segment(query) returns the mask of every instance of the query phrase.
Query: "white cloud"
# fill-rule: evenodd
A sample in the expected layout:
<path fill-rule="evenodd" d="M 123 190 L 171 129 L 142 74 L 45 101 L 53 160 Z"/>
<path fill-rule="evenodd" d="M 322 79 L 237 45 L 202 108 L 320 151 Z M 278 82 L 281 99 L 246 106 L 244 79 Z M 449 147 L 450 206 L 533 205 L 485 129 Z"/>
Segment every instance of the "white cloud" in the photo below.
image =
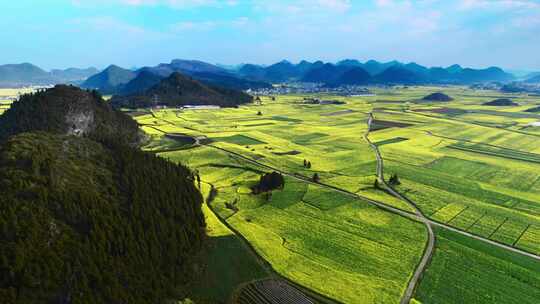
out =
<path fill-rule="evenodd" d="M 250 22 L 249 18 L 245 17 L 241 17 L 236 19 L 224 21 L 185 21 L 179 22 L 170 26 L 170 32 L 176 33 L 181 32 L 207 31 L 223 28 L 230 28 L 232 27 L 241 28 L 245 26 Z"/>
<path fill-rule="evenodd" d="M 461 0 L 459 7 L 466 10 L 471 9 L 480 9 L 478 8 L 487 9 L 531 9 L 540 8 L 540 4 L 536 1 L 528 0 Z"/>
<path fill-rule="evenodd" d="M 94 6 L 108 4 L 119 4 L 131 6 L 153 6 L 162 5 L 177 9 L 181 9 L 197 7 L 213 6 L 217 7 L 230 6 L 234 6 L 238 4 L 238 0 L 72 0 L 72 4 L 79 6 Z"/>

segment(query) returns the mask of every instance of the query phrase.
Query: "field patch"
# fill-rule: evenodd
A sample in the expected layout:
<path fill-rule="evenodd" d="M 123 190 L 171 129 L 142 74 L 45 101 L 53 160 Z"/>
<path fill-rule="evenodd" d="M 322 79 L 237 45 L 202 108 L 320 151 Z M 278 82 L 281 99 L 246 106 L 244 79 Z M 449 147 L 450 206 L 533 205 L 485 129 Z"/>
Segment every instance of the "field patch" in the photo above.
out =
<path fill-rule="evenodd" d="M 324 138 L 330 135 L 327 134 L 318 132 L 313 132 L 315 133 L 310 133 L 297 136 L 294 137 L 293 140 L 294 143 L 302 145 L 303 144 L 307 144 L 312 141 L 315 140 Z"/>
<path fill-rule="evenodd" d="M 525 257 L 485 243 L 442 229 L 437 229 L 437 247 L 431 263 L 423 277 L 414 298 L 421 303 L 456 304 L 468 303 L 483 304 L 501 303 L 510 304 L 536 304 L 540 298 L 540 263 L 531 258 Z"/>
<path fill-rule="evenodd" d="M 285 156 L 289 155 L 292 156 L 301 154 L 301 152 L 299 151 L 293 150 L 295 151 L 279 152 L 272 152 L 272 154 L 280 156 Z"/>
<path fill-rule="evenodd" d="M 444 108 L 437 108 L 419 109 L 415 109 L 412 111 L 417 112 L 427 112 L 431 113 L 442 114 L 450 116 L 458 116 L 464 114 L 466 114 L 468 111 L 462 109 L 452 108 L 442 107 Z"/>
<path fill-rule="evenodd" d="M 391 144 L 397 143 L 409 140 L 408 138 L 398 137 L 394 138 L 393 138 L 381 141 L 374 143 L 374 145 L 378 146 L 378 147 Z"/>
<path fill-rule="evenodd" d="M 350 110 L 345 110 L 329 113 L 324 113 L 320 115 L 322 116 L 337 116 L 349 114 L 353 113 L 356 111 L 348 109 Z"/>
<path fill-rule="evenodd" d="M 540 154 L 533 153 L 514 150 L 498 147 L 479 144 L 473 144 L 461 142 L 447 146 L 448 148 L 460 150 L 470 152 L 505 158 L 513 159 L 518 160 L 529 162 L 540 163 Z"/>
<path fill-rule="evenodd" d="M 404 128 L 408 127 L 413 125 L 411 124 L 393 121 L 378 120 L 376 119 L 372 121 L 370 132 L 371 131 L 375 131 L 387 129 L 392 128 Z"/>
<path fill-rule="evenodd" d="M 225 142 L 242 146 L 249 145 L 255 145 L 266 144 L 266 142 L 261 141 L 245 135 L 236 134 L 231 136 L 225 137 L 211 138 L 215 141 L 218 141 Z"/>
<path fill-rule="evenodd" d="M 285 116 L 273 116 L 272 119 L 276 121 L 288 122 L 299 123 L 303 121 L 299 119 L 297 119 L 292 118 Z"/>
<path fill-rule="evenodd" d="M 308 190 L 303 199 L 304 202 L 312 206 L 322 210 L 327 210 L 335 208 L 351 203 L 355 201 L 355 199 L 340 193 L 337 193 L 334 191 L 327 190 L 313 185 L 309 185 Z"/>

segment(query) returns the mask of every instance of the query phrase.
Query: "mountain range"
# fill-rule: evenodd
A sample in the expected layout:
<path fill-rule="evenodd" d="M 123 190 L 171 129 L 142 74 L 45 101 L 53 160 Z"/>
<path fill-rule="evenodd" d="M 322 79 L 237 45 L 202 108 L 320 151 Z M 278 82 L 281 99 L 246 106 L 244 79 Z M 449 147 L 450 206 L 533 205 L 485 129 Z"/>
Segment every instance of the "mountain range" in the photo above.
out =
<path fill-rule="evenodd" d="M 439 67 L 430 68 L 414 63 L 405 64 L 397 61 L 383 63 L 372 60 L 363 63 L 357 60 L 347 59 L 334 64 L 317 61 L 312 63 L 305 61 L 295 64 L 284 61 L 265 67 L 251 64 L 247 64 L 238 70 L 239 75 L 248 79 L 271 82 L 285 82 L 289 81 L 316 82 L 331 85 L 358 84 L 427 84 L 431 83 L 440 84 L 470 84 L 480 82 L 490 82 L 494 81 L 503 82 L 512 81 L 514 76 L 497 67 L 492 67 L 485 69 L 478 69 L 464 68 L 459 65 L 453 65 L 445 68 Z"/>
<path fill-rule="evenodd" d="M 242 90 L 264 88 L 268 88 L 272 86 L 268 83 L 245 79 L 224 68 L 201 61 L 176 59 L 168 63 L 164 63 L 151 67 L 144 67 L 134 71 L 121 68 L 115 65 L 111 65 L 101 72 L 91 77 L 80 85 L 84 88 L 96 89 L 105 94 L 115 94 L 126 95 L 139 92 L 143 92 L 155 85 L 161 80 L 168 77 L 174 73 L 181 73 L 209 85 L 231 89 Z"/>
<path fill-rule="evenodd" d="M 245 64 L 237 68 L 212 64 L 201 61 L 176 59 L 168 63 L 131 70 L 112 65 L 100 72 L 96 68 L 80 69 L 72 68 L 64 70 L 54 70 L 47 72 L 40 68 L 29 63 L 0 66 L 0 87 L 7 87 L 35 85 L 48 85 L 62 83 L 75 83 L 89 89 L 97 89 L 104 94 L 131 94 L 145 91 L 173 73 L 178 72 L 209 85 L 240 90 L 270 88 L 272 83 L 295 82 L 316 82 L 331 86 L 348 85 L 394 84 L 469 84 L 487 82 L 509 82 L 515 80 L 514 76 L 497 67 L 482 69 L 465 68 L 457 64 L 447 67 L 427 67 L 414 63 L 403 63 L 398 61 L 380 62 L 373 60 L 362 62 L 352 59 L 346 59 L 334 64 L 320 61 L 310 62 L 304 60 L 296 64 L 284 60 L 268 66 Z M 531 82 L 537 82 L 536 75 L 531 75 Z"/>
<path fill-rule="evenodd" d="M 56 69 L 48 72 L 30 63 L 24 63 L 20 64 L 12 64 L 0 65 L 0 87 L 19 87 L 24 86 L 47 85 L 62 83 L 74 83 L 86 80 L 89 77 L 99 72 L 96 68 L 78 69 L 80 68 L 69 68 L 64 70 Z"/>

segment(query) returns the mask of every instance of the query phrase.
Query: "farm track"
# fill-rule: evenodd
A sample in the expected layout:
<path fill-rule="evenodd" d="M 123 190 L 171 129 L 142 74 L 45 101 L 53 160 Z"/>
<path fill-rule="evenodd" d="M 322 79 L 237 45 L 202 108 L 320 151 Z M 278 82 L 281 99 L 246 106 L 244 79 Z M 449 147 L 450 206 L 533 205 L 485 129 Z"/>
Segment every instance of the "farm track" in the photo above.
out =
<path fill-rule="evenodd" d="M 424 224 L 428 232 L 428 238 L 427 243 L 424 249 L 423 255 L 404 293 L 400 302 L 402 304 L 408 304 L 411 300 L 422 276 L 429 264 L 433 255 L 435 247 L 435 234 L 433 230 L 432 225 L 428 219 L 417 206 L 415 203 L 398 192 L 390 185 L 386 181 L 384 177 L 384 162 L 377 145 L 371 142 L 369 135 L 374 118 L 372 113 L 370 113 L 367 124 L 368 124 L 367 132 L 364 136 L 365 139 L 374 151 L 377 159 L 377 177 L 379 181 L 387 191 L 395 197 L 405 202 L 415 210 L 415 214 Z"/>

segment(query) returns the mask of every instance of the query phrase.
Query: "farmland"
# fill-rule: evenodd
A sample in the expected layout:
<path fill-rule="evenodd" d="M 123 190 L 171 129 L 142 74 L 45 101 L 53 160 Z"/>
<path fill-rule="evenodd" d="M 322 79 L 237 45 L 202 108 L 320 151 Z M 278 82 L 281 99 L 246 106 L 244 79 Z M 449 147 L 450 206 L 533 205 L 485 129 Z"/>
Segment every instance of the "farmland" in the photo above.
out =
<path fill-rule="evenodd" d="M 216 187 L 217 195 L 211 205 L 213 211 L 249 243 L 258 256 L 267 262 L 272 271 L 316 293 L 347 303 L 398 303 L 420 258 L 427 239 L 425 227 L 419 223 L 375 207 L 365 200 L 339 192 L 335 188 L 409 212 L 414 212 L 409 205 L 374 186 L 377 160 L 363 136 L 367 131 L 366 119 L 371 111 L 376 119 L 369 139 L 379 147 L 384 163 L 385 175 L 398 174 L 400 183 L 395 188 L 415 202 L 430 219 L 491 240 L 535 254 L 540 254 L 540 163 L 540 143 L 537 132 L 527 125 L 540 119 L 540 115 L 519 112 L 540 103 L 539 97 L 512 95 L 520 107 L 489 107 L 481 105 L 501 93 L 486 91 L 475 91 L 460 87 L 442 87 L 455 101 L 443 104 L 420 101 L 422 97 L 441 88 L 411 87 L 406 89 L 373 89 L 377 96 L 361 97 L 317 96 L 345 101 L 345 105 L 316 105 L 303 103 L 304 96 L 281 96 L 275 101 L 263 97 L 261 104 L 246 105 L 236 109 L 196 110 L 165 109 L 136 113 L 136 119 L 152 140 L 146 149 L 173 161 L 185 163 L 199 172 L 203 181 Z M 474 284 L 490 273 L 486 270 L 493 259 L 505 269 L 514 269 L 524 276 L 519 282 L 508 282 L 516 291 L 538 286 L 539 270 L 534 260 L 521 256 L 488 252 L 483 242 L 437 229 L 437 243 L 432 263 L 415 296 L 417 302 L 434 302 L 427 290 L 435 288 L 434 297 L 445 297 L 440 276 L 445 278 L 445 284 L 457 284 L 466 268 L 464 258 L 455 252 L 468 252 L 470 259 L 479 259 L 474 269 L 477 274 L 462 284 Z M 250 193 L 262 173 L 274 170 L 286 172 L 284 189 L 272 192 L 272 196 Z M 504 275 L 497 280 L 502 285 L 478 283 L 476 292 L 485 295 L 495 295 L 506 284 Z M 169 134 L 179 134 L 199 139 L 200 146 L 174 140 Z M 514 296 L 517 302 L 531 303 L 530 295 Z M 307 183 L 317 173 L 321 184 Z M 462 299 L 470 302 L 473 295 L 464 295 Z M 448 299 L 448 303 L 459 303 L 459 299 Z M 446 270 L 445 265 L 456 266 Z"/>
<path fill-rule="evenodd" d="M 29 93 L 33 91 L 33 89 L 0 89 L 0 115 L 9 108 L 14 98 L 16 98 L 21 94 Z"/>

